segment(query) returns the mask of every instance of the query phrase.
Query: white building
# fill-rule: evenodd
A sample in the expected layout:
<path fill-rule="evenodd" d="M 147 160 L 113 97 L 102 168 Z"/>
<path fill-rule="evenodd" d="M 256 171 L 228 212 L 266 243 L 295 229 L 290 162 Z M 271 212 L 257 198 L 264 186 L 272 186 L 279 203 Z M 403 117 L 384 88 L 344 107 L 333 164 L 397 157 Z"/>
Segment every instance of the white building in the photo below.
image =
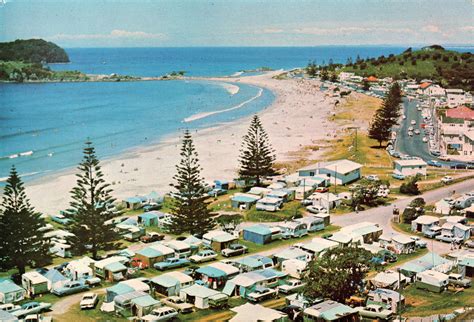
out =
<path fill-rule="evenodd" d="M 447 103 L 448 108 L 452 108 L 465 104 L 465 94 L 463 90 L 461 89 L 446 89 Z"/>
<path fill-rule="evenodd" d="M 395 160 L 394 163 L 394 173 L 401 174 L 405 176 L 409 176 L 419 174 L 426 176 L 427 163 L 421 159 L 410 159 L 408 160 Z"/>

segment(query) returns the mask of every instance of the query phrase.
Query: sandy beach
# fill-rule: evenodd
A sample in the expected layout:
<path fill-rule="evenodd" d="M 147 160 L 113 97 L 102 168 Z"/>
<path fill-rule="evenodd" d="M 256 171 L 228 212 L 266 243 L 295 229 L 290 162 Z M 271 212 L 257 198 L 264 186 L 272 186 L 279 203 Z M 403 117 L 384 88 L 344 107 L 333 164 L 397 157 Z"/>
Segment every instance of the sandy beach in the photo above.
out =
<path fill-rule="evenodd" d="M 266 88 L 275 94 L 274 102 L 259 114 L 277 155 L 277 161 L 282 162 L 291 161 L 301 157 L 297 152 L 308 146 L 315 145 L 318 141 L 337 135 L 338 125 L 327 120 L 333 112 L 336 99 L 319 90 L 320 83 L 315 80 L 306 80 L 288 79 L 280 80 L 271 78 L 281 72 L 271 72 L 262 75 L 237 78 L 213 78 L 212 80 L 236 84 L 243 83 Z M 146 194 L 153 190 L 164 193 L 170 190 L 169 185 L 175 172 L 175 165 L 179 159 L 180 146 L 179 137 L 172 137 L 162 141 L 156 145 L 138 148 L 112 159 L 102 162 L 103 170 L 107 181 L 112 183 L 115 197 L 119 199 L 140 194 Z M 243 136 L 247 130 L 251 116 L 235 122 L 193 132 L 193 136 L 203 170 L 202 173 L 207 182 L 211 182 L 215 179 L 233 179 L 236 175 L 239 151 Z M 54 214 L 67 207 L 70 199 L 69 192 L 75 184 L 74 169 L 60 174 L 43 178 L 26 185 L 28 194 L 34 207 L 43 213 Z M 310 148 L 305 157 L 311 160 L 321 157 L 322 150 L 313 151 Z"/>

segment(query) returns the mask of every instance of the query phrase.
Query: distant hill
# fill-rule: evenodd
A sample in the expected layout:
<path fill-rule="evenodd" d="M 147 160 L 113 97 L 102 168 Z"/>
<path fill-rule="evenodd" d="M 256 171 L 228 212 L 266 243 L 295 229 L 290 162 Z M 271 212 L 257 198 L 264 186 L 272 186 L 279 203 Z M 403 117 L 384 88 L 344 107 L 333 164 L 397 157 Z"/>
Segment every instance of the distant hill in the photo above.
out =
<path fill-rule="evenodd" d="M 69 62 L 69 58 L 66 52 L 60 47 L 52 42 L 48 42 L 42 39 L 31 39 L 27 40 L 16 40 L 12 42 L 8 42 L 0 43 L 0 61 L 19 61 L 27 63 L 65 63 Z"/>
<path fill-rule="evenodd" d="M 474 91 L 474 54 L 468 52 L 464 53 L 444 49 L 441 45 L 433 45 L 414 51 L 410 47 L 402 53 L 398 55 L 381 56 L 377 58 L 358 59 L 354 62 L 349 61 L 339 71 L 353 72 L 357 75 L 367 77 L 372 75 L 379 78 L 390 77 L 395 79 L 412 78 L 419 81 L 423 79 L 430 79 L 439 83 L 444 87 L 459 88 L 470 91 Z"/>

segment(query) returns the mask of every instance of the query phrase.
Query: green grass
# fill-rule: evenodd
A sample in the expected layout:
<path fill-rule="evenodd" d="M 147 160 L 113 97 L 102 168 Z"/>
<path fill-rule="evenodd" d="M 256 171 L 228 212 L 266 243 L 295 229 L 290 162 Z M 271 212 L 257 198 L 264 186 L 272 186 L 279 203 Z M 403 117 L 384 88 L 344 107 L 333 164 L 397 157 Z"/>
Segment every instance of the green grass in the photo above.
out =
<path fill-rule="evenodd" d="M 245 214 L 246 221 L 257 222 L 273 222 L 278 221 L 291 220 L 292 218 L 296 218 L 301 217 L 300 211 L 303 209 L 300 202 L 296 200 L 294 200 L 284 204 L 282 209 L 280 211 L 272 212 L 263 211 L 257 210 L 254 206 Z"/>
<path fill-rule="evenodd" d="M 463 291 L 456 294 L 452 292 L 446 291 L 442 293 L 436 293 L 420 290 L 411 285 L 403 291 L 403 295 L 405 296 L 406 308 L 402 316 L 427 316 L 435 314 L 439 314 L 452 313 L 453 310 L 460 308 L 474 305 L 474 288 L 472 287 L 468 288 Z"/>

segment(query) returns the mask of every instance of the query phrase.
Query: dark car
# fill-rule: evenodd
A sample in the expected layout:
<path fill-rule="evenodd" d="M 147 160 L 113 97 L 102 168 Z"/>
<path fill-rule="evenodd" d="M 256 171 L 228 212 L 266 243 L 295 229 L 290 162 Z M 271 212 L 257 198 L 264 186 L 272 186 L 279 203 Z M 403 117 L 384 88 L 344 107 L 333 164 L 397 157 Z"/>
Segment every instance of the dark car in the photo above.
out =
<path fill-rule="evenodd" d="M 145 243 L 149 243 L 157 241 L 159 241 L 163 240 L 165 236 L 157 233 L 155 232 L 151 232 L 146 235 L 141 237 L 140 236 L 140 241 L 144 242 Z"/>
<path fill-rule="evenodd" d="M 144 205 L 143 208 L 145 212 L 151 211 L 154 210 L 158 210 L 162 208 L 162 204 L 160 203 L 151 203 Z"/>
<path fill-rule="evenodd" d="M 458 164 L 453 164 L 449 167 L 452 169 L 467 169 L 467 165 L 463 163 L 456 163 Z"/>
<path fill-rule="evenodd" d="M 290 320 L 298 322 L 302 322 L 303 320 L 303 311 L 301 307 L 294 305 L 288 305 L 279 310 L 279 311 L 284 313 L 287 314 Z"/>

